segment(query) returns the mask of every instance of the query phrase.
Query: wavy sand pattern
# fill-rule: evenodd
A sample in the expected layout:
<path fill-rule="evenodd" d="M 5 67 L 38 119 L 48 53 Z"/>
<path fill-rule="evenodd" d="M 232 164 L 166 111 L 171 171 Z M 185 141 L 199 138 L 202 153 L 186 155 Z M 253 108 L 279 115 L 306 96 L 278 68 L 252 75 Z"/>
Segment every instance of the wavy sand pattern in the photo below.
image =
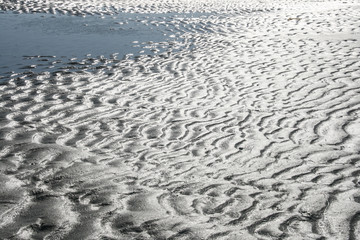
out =
<path fill-rule="evenodd" d="M 94 1 L 26 1 L 1 0 L 0 6 L 3 11 L 64 13 L 71 14 L 115 14 L 120 11 L 135 12 L 199 11 L 214 12 L 207 18 L 201 18 L 193 24 L 185 19 L 181 23 L 164 17 L 164 23 L 190 43 L 176 52 L 116 61 L 102 59 L 105 64 L 94 71 L 67 72 L 63 69 L 53 72 L 15 74 L 10 80 L 1 84 L 0 119 L 0 182 L 0 239 L 266 239 L 360 239 L 360 1 L 354 1 L 276 1 L 271 3 L 251 1 L 155 1 L 102 1 L 102 5 Z"/>

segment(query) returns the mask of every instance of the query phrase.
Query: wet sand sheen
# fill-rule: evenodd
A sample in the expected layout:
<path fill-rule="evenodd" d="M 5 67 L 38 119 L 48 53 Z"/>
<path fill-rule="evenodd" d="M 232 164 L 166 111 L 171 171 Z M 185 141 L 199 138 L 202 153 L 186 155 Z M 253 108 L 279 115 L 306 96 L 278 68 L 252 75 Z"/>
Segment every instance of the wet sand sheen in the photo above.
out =
<path fill-rule="evenodd" d="M 74 59 L 72 64 L 54 65 L 54 71 L 15 73 L 1 84 L 0 119 L 0 215 L 0 238 L 11 239 L 352 239 L 360 238 L 360 164 L 359 146 L 360 74 L 360 1 L 309 2 L 282 2 L 262 3 L 255 1 L 176 1 L 116 2 L 106 1 L 102 7 L 90 1 L 82 1 L 79 9 L 70 4 L 6 0 L 0 3 L 2 11 L 66 13 L 71 15 L 116 14 L 123 11 L 143 13 L 191 10 L 213 12 L 205 17 L 166 15 L 156 21 L 159 32 L 173 32 L 182 46 L 175 51 L 124 59 L 102 57 L 96 68 L 89 61 L 81 71 L 69 71 L 68 65 L 81 65 L 82 59 Z M 62 16 L 65 20 L 74 16 Z"/>

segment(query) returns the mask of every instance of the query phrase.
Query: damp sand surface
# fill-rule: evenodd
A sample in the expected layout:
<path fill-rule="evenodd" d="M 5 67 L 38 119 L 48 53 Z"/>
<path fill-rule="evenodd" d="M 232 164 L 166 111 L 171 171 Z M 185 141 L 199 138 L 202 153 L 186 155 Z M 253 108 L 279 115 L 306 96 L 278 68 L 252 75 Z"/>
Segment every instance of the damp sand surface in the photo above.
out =
<path fill-rule="evenodd" d="M 0 239 L 91 239 L 182 240 L 187 239 L 228 240 L 283 239 L 287 240 L 320 239 L 360 240 L 360 2 L 356 0 L 324 1 L 189 0 L 103 1 L 1 0 L 2 19 L 14 19 L 9 25 L 23 21 L 19 30 L 42 33 L 32 38 L 50 36 L 54 41 L 46 41 L 38 48 L 25 47 L 5 56 L 21 59 L 5 66 L 16 66 L 0 85 Z M 58 58 L 67 60 L 43 70 L 35 63 L 37 71 L 15 69 L 29 61 Z M 68 44 L 76 53 L 57 47 L 58 53 L 40 52 L 41 47 L 48 49 L 51 43 L 63 44 L 55 39 L 69 35 Z M 122 49 L 129 45 L 141 45 L 121 52 L 116 46 L 107 48 L 106 37 L 120 39 Z M 121 29 L 126 27 L 112 22 L 126 22 L 139 32 L 125 28 L 133 38 L 122 38 Z M 8 32 L 14 34 L 13 41 L 27 44 L 31 41 L 17 39 L 16 34 L 22 33 L 5 26 Z M 69 41 L 76 36 L 89 45 Z M 100 39 L 99 49 L 94 47 L 91 39 Z M 190 12 L 204 12 L 205 15 L 191 16 Z M 142 21 L 164 13 L 157 20 Z M 135 53 L 152 49 L 151 54 Z M 110 56 L 118 51 L 120 57 Z"/>

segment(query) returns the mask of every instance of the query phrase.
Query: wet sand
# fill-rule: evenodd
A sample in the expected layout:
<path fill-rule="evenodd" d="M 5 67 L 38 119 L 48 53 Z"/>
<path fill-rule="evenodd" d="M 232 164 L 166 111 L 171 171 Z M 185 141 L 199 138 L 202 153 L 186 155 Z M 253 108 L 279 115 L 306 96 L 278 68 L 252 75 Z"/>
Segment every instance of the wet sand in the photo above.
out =
<path fill-rule="evenodd" d="M 154 32 L 170 33 L 165 40 L 132 39 L 129 51 L 124 48 L 126 41 L 121 42 L 118 57 L 111 56 L 114 45 L 87 56 L 89 49 L 82 50 L 60 62 L 61 56 L 21 56 L 21 51 L 12 56 L 21 59 L 16 67 L 2 60 L 1 65 L 8 66 L 9 74 L 2 79 L 0 109 L 0 239 L 301 239 L 360 239 L 360 1 L 276 1 L 272 2 L 183 0 L 165 1 L 84 1 L 15 1 L 3 0 L 0 4 L 3 14 L 15 14 L 20 19 L 33 12 L 71 18 L 104 16 L 105 28 L 117 17 L 132 18 L 131 23 L 145 21 L 135 27 L 142 33 L 145 22 L 154 27 Z M 148 14 L 169 13 L 161 18 L 146 21 Z M 154 49 L 166 46 L 163 51 L 139 52 L 139 49 Z M 33 69 L 24 69 L 27 60 L 35 61 Z M 45 58 L 52 64 L 38 66 L 40 60 Z M 202 15 L 181 15 L 191 12 Z"/>

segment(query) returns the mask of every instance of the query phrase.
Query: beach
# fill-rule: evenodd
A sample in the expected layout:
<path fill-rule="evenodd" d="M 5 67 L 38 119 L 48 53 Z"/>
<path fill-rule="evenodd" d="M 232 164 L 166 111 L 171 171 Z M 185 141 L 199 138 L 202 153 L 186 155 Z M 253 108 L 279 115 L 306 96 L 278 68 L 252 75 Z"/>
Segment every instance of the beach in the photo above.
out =
<path fill-rule="evenodd" d="M 0 239 L 193 239 L 221 240 L 284 239 L 360 239 L 360 0 L 327 1 L 193 0 L 92 1 L 14 0 L 0 0 L 0 172 Z"/>

